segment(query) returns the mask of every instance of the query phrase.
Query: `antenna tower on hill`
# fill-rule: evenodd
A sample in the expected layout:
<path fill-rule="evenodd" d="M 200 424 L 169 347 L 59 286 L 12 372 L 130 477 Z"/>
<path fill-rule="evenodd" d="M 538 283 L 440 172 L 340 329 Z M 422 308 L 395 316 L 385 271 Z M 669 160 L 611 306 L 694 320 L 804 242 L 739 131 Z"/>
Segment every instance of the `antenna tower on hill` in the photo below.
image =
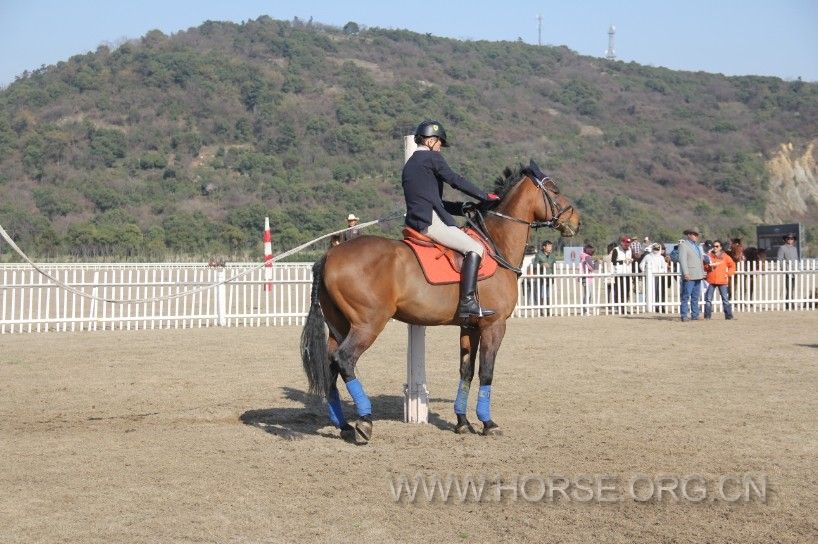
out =
<path fill-rule="evenodd" d="M 614 46 L 615 32 L 616 30 L 614 25 L 611 25 L 608 32 L 609 39 L 608 42 L 608 48 L 606 52 L 606 58 L 611 61 L 616 60 L 616 55 Z"/>
<path fill-rule="evenodd" d="M 541 14 L 536 17 L 538 21 L 538 45 L 542 47 L 542 20 L 543 18 Z"/>

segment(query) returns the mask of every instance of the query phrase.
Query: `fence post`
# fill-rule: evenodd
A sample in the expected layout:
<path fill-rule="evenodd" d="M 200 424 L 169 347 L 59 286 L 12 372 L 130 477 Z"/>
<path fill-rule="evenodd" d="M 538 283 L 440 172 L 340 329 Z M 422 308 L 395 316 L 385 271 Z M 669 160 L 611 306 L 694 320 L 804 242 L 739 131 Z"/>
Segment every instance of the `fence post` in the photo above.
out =
<path fill-rule="evenodd" d="M 91 298 L 89 314 L 89 329 L 96 331 L 97 329 L 97 312 L 98 302 L 96 298 L 98 295 L 99 271 L 94 271 L 92 279 L 93 287 L 91 295 L 95 298 Z"/>
<path fill-rule="evenodd" d="M 224 282 L 226 278 L 226 272 L 224 267 L 219 267 L 217 271 L 216 278 L 218 284 L 216 292 L 217 304 L 216 303 L 217 311 L 217 324 L 220 326 L 227 326 L 226 311 L 226 284 Z"/>
<path fill-rule="evenodd" d="M 404 387 L 404 421 L 415 423 L 428 423 L 428 391 L 426 386 L 425 363 L 425 336 L 426 330 L 425 326 L 413 325 L 408 325 L 407 370 L 407 382 Z M 404 139 L 404 162 L 408 161 L 417 148 L 413 135 L 406 135 Z"/>
<path fill-rule="evenodd" d="M 643 288 L 644 295 L 645 309 L 646 313 L 650 313 L 656 310 L 655 309 L 653 302 L 655 298 L 654 289 L 654 274 L 650 266 L 646 266 L 644 282 L 644 290 Z"/>
<path fill-rule="evenodd" d="M 407 370 L 407 382 L 404 388 L 405 401 L 404 408 L 404 421 L 415 423 L 428 423 L 428 390 L 426 385 L 425 362 L 425 326 L 413 325 L 408 325 Z"/>

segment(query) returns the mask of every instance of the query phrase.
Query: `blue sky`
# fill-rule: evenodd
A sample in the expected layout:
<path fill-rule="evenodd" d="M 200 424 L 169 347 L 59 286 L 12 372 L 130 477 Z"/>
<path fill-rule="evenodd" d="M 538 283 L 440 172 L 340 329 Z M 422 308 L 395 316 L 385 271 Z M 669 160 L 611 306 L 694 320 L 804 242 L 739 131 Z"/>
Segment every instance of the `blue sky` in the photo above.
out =
<path fill-rule="evenodd" d="M 700 0 L 670 1 L 654 0 L 562 1 L 508 0 L 504 1 L 462 0 L 423 2 L 312 0 L 287 1 L 215 0 L 0 0 L 0 86 L 5 86 L 25 70 L 36 69 L 97 48 L 101 43 L 116 43 L 125 38 L 137 38 L 154 28 L 169 34 L 197 25 L 206 20 L 227 20 L 239 22 L 266 14 L 276 19 L 311 18 L 318 22 L 339 26 L 354 20 L 358 25 L 398 28 L 463 39 L 510 40 L 521 38 L 528 43 L 537 44 L 537 14 L 543 15 L 543 44 L 564 45 L 584 55 L 604 56 L 609 25 L 616 25 L 616 51 L 619 59 L 655 66 L 738 75 L 772 75 L 788 79 L 818 80 L 818 0 Z"/>

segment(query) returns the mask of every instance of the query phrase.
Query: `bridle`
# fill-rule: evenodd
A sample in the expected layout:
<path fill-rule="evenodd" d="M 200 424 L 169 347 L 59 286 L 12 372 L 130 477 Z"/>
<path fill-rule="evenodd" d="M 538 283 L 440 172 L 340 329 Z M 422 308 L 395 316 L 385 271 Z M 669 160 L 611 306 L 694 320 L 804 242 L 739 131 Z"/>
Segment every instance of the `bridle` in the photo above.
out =
<path fill-rule="evenodd" d="M 525 170 L 526 173 L 541 192 L 546 206 L 550 211 L 552 216 L 550 220 L 528 222 L 521 219 L 498 212 L 494 210 L 488 210 L 486 213 L 508 220 L 528 225 L 531 228 L 535 229 L 546 227 L 557 229 L 562 231 L 564 228 L 569 236 L 573 236 L 577 234 L 575 230 L 562 219 L 565 213 L 572 214 L 574 210 L 573 206 L 562 207 L 557 204 L 556 200 L 545 186 L 546 182 L 550 182 L 554 187 L 554 194 L 560 194 L 555 184 L 549 176 L 538 177 L 532 170 Z"/>
<path fill-rule="evenodd" d="M 565 207 L 559 206 L 554 198 L 546 187 L 546 182 L 550 182 L 554 187 L 553 193 L 559 194 L 556 184 L 546 175 L 539 177 L 530 167 L 522 171 L 537 187 L 541 191 L 545 205 L 550 211 L 552 216 L 550 220 L 529 222 L 494 210 L 487 210 L 485 213 L 510 221 L 526 225 L 531 229 L 536 229 L 547 227 L 566 232 L 570 236 L 576 235 L 576 231 L 562 219 L 566 213 L 573 214 L 574 209 L 572 205 Z M 474 211 L 478 221 L 473 220 L 471 216 L 467 216 L 469 224 L 482 235 L 490 244 L 493 256 L 500 265 L 515 272 L 519 278 L 522 274 L 522 269 L 513 265 L 500 253 L 493 240 L 488 234 L 482 214 L 475 206 Z"/>

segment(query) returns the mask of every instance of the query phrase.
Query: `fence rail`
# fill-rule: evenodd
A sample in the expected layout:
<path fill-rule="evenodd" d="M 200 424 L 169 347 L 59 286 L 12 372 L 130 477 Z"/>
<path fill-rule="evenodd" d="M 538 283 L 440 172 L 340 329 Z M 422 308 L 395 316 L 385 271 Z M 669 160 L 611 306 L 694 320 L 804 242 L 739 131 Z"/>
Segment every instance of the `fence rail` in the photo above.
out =
<path fill-rule="evenodd" d="M 27 265 L 0 265 L 0 333 L 63 331 L 155 329 L 223 326 L 302 325 L 308 310 L 312 277 L 311 263 L 276 263 L 272 269 L 272 279 L 266 279 L 264 270 L 254 263 L 233 263 L 221 268 L 188 263 L 84 264 L 69 263 L 43 265 L 44 269 L 63 283 L 97 297 L 120 300 L 148 300 L 137 304 L 116 304 L 87 299 L 57 286 Z M 529 268 L 520 281 L 515 317 L 660 313 L 679 314 L 679 275 L 675 271 L 662 274 L 638 273 L 616 274 L 605 268 L 592 274 L 582 273 L 578 267 L 558 264 L 551 275 L 536 267 Z M 799 261 L 739 263 L 739 271 L 730 282 L 731 298 L 735 312 L 792 311 L 814 310 L 818 304 L 818 259 L 806 259 Z M 166 298 L 207 285 L 211 287 L 192 294 L 170 299 Z M 214 284 L 243 272 L 247 275 L 222 285 Z M 721 303 L 717 296 L 713 304 L 714 312 L 722 312 Z"/>

